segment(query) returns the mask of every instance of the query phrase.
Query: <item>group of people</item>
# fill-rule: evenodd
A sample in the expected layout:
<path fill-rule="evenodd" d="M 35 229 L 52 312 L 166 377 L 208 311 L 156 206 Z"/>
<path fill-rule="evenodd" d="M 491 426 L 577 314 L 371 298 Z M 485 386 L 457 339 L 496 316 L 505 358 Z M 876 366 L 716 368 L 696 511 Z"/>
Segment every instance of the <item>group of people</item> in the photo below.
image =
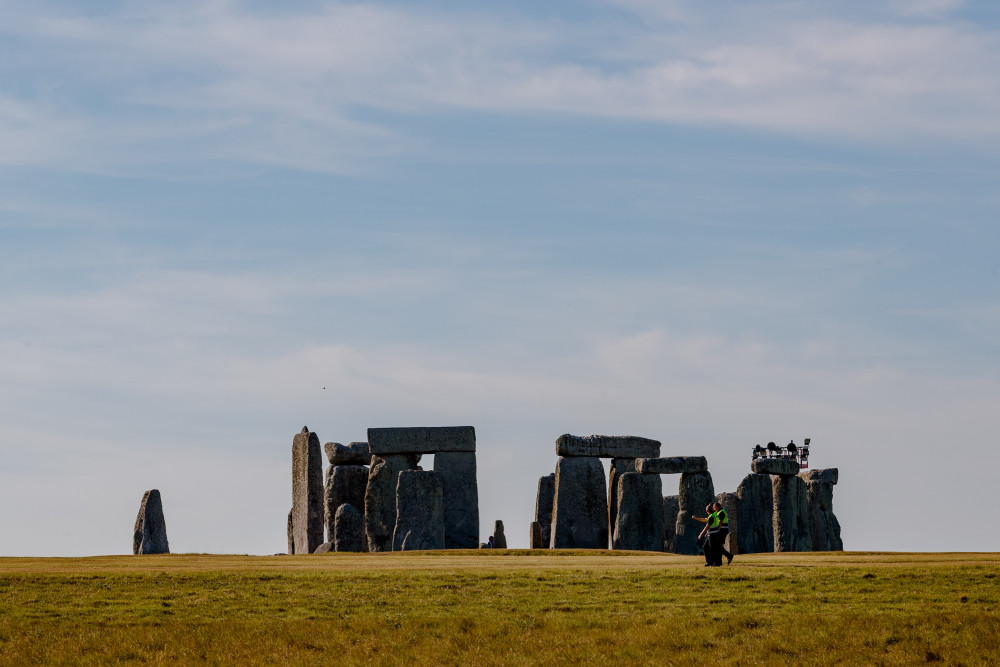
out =
<path fill-rule="evenodd" d="M 703 548 L 706 560 L 705 566 L 721 566 L 723 556 L 727 557 L 727 564 L 731 564 L 733 556 L 725 547 L 725 541 L 729 533 L 728 514 L 719 502 L 714 502 L 706 506 L 706 517 L 700 517 L 692 515 L 693 519 L 705 523 L 705 527 L 698 536 L 699 544 L 704 540 Z"/>

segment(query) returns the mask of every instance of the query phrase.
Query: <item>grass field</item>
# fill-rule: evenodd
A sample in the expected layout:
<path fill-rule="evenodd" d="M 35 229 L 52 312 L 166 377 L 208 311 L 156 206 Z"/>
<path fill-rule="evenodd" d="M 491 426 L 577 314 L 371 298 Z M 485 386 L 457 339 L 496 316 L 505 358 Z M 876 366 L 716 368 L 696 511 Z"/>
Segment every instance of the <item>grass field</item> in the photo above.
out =
<path fill-rule="evenodd" d="M 914 664 L 933 662 L 991 665 L 1000 663 L 1000 554 L 767 554 L 738 557 L 731 567 L 702 568 L 697 558 L 647 553 L 497 550 L 479 551 L 261 557 L 196 555 L 0 559 L 0 664 L 103 664 L 119 662 L 269 664 L 618 664 Z"/>

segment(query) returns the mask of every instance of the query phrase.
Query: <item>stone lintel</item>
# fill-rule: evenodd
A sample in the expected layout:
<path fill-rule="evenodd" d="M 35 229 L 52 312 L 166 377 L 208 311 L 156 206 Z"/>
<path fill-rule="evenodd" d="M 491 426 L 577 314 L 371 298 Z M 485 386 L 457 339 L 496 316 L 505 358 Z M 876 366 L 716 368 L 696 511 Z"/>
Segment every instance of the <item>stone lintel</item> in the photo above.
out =
<path fill-rule="evenodd" d="M 556 452 L 558 456 L 585 456 L 605 458 L 655 458 L 659 456 L 660 442 L 655 440 L 634 436 L 611 436 L 601 435 L 579 436 L 564 434 L 556 440 Z"/>
<path fill-rule="evenodd" d="M 791 476 L 798 475 L 800 471 L 799 464 L 795 459 L 775 458 L 760 458 L 752 461 L 751 468 L 752 472 L 766 474 L 784 476 Z"/>
<path fill-rule="evenodd" d="M 368 443 L 371 454 L 381 456 L 393 454 L 433 454 L 437 452 L 475 452 L 476 448 L 475 431 L 473 426 L 451 426 L 447 427 L 406 427 L 368 428 Z"/>
<path fill-rule="evenodd" d="M 803 479 L 806 483 L 813 482 L 825 482 L 835 486 L 838 482 L 839 474 L 839 468 L 829 468 L 827 469 L 818 469 L 804 470 L 798 473 L 799 477 Z"/>
<path fill-rule="evenodd" d="M 707 460 L 704 456 L 689 456 L 687 457 L 643 458 L 636 459 L 636 471 L 640 473 L 653 474 L 677 474 L 703 472 L 708 471 Z"/>
<path fill-rule="evenodd" d="M 330 465 L 370 465 L 371 459 L 371 454 L 367 442 L 352 442 L 347 445 L 334 442 L 329 442 L 324 444 L 324 449 Z"/>

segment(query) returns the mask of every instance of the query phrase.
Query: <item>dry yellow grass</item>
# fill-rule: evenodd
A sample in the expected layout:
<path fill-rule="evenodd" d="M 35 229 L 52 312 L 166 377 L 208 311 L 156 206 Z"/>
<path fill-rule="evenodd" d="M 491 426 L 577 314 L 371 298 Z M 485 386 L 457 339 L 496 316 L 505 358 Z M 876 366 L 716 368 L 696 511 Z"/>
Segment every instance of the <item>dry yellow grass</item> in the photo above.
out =
<path fill-rule="evenodd" d="M 996 554 L 774 554 L 741 556 L 728 568 L 702 568 L 697 558 L 647 553 L 490 551 L 266 557 L 191 555 L 57 559 L 0 559 L 0 663 L 104 664 L 113 662 L 295 664 L 632 664 L 909 664 L 940 661 L 983 665 L 1000 663 L 1000 557 Z"/>

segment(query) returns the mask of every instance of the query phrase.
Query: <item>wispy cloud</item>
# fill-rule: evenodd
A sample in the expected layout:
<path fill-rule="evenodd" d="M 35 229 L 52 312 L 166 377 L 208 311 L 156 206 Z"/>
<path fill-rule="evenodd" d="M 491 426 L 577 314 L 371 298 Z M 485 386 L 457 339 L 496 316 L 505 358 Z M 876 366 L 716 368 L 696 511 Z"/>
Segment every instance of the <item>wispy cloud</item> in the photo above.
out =
<path fill-rule="evenodd" d="M 26 161 L 100 168 L 100 163 L 127 164 L 198 160 L 233 160 L 317 170 L 357 171 L 383 155 L 419 149 L 421 141 L 385 122 L 366 118 L 360 107 L 407 115 L 471 109 L 493 113 L 557 113 L 680 124 L 718 125 L 823 139 L 842 138 L 877 142 L 921 137 L 968 142 L 994 141 L 1000 133 L 1000 42 L 995 30 L 952 22 L 893 22 L 885 17 L 847 18 L 819 4 L 811 13 L 800 9 L 776 22 L 785 5 L 765 2 L 721 12 L 701 3 L 674 3 L 665 18 L 658 9 L 644 22 L 560 23 L 505 13 L 415 11 L 386 6 L 329 4 L 311 10 L 257 11 L 239 2 L 208 2 L 126 10 L 98 18 L 62 15 L 47 8 L 17 15 L 3 30 L 63 74 L 55 95 L 32 90 L 0 100 L 0 136 L 10 141 L 1 159 L 8 164 Z M 8 76 L 30 80 L 35 72 L 31 59 L 8 65 Z M 946 11 L 956 3 L 924 2 L 925 10 Z M 630 8 L 646 16 L 649 8 L 633 4 Z"/>

